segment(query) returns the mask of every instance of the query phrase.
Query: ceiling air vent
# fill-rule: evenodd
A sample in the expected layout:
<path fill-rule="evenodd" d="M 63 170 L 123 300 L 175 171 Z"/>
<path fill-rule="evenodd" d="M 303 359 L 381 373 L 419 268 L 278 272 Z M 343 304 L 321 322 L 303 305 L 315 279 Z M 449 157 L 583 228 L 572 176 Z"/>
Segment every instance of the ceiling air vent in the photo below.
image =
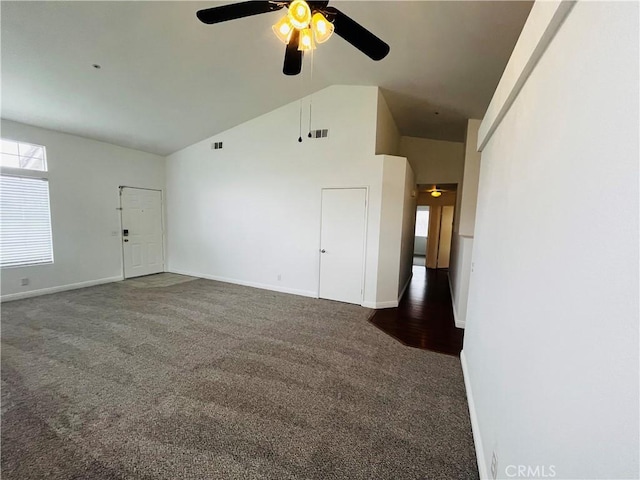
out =
<path fill-rule="evenodd" d="M 311 133 L 311 138 L 324 138 L 328 137 L 328 129 L 318 129 L 316 130 L 312 130 Z"/>

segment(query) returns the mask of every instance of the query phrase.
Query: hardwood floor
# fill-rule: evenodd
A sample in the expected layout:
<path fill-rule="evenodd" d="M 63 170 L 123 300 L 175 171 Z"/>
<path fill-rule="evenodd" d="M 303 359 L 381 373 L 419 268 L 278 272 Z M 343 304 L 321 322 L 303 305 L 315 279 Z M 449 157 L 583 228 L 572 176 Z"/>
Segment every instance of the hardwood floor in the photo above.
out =
<path fill-rule="evenodd" d="M 462 348 L 464 330 L 455 327 L 448 279 L 448 271 L 431 269 L 413 265 L 413 277 L 402 300 L 397 308 L 378 310 L 370 321 L 381 330 L 404 344 L 409 346 L 458 356 Z"/>

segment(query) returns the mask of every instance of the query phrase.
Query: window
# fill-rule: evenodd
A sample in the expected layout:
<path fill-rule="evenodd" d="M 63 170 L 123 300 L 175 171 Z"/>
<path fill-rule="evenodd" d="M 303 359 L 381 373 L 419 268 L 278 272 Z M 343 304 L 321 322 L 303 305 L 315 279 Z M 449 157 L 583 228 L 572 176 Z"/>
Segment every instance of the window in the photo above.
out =
<path fill-rule="evenodd" d="M 48 178 L 45 147 L 1 138 L 0 143 L 0 267 L 13 267 L 53 262 L 53 257 Z"/>
<path fill-rule="evenodd" d="M 429 207 L 418 206 L 416 215 L 415 236 L 417 237 L 428 237 L 429 221 Z"/>

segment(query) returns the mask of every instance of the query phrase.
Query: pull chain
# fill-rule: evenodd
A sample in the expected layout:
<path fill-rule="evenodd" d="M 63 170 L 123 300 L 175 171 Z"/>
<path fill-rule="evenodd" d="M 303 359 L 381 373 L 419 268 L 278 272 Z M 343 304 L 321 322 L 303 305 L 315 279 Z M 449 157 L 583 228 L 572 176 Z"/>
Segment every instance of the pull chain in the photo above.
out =
<path fill-rule="evenodd" d="M 299 121 L 299 135 L 298 142 L 302 143 L 301 129 L 302 131 L 302 98 L 300 101 Z"/>
<path fill-rule="evenodd" d="M 308 138 L 312 138 L 312 114 L 313 92 L 313 77 L 314 55 L 314 51 L 312 48 L 311 53 L 311 57 L 310 80 L 310 87 L 311 92 L 310 96 L 309 115 L 309 125 Z"/>
<path fill-rule="evenodd" d="M 301 136 L 302 128 L 303 104 L 303 76 L 301 73 L 300 78 L 300 89 L 299 94 L 300 98 L 299 109 L 299 135 L 298 142 L 301 143 L 302 141 L 302 134 Z M 303 61 L 304 59 L 304 53 L 303 55 Z"/>

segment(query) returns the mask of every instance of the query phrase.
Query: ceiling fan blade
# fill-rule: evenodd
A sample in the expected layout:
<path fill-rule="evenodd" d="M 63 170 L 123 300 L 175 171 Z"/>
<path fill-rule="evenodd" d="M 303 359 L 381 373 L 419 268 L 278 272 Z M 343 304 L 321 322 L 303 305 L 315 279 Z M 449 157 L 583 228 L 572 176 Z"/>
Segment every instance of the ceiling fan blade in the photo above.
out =
<path fill-rule="evenodd" d="M 306 0 L 309 5 L 312 11 L 323 11 L 327 6 L 329 2 L 328 0 Z"/>
<path fill-rule="evenodd" d="M 205 24 L 213 24 L 270 12 L 280 10 L 285 4 L 279 4 L 269 1 L 245 1 L 243 2 L 227 5 L 200 10 L 196 14 L 198 19 Z"/>
<path fill-rule="evenodd" d="M 389 45 L 352 19 L 334 7 L 325 7 L 325 12 L 329 14 L 330 18 L 335 28 L 335 33 L 374 60 L 378 61 L 384 58 L 389 53 L 390 49 Z"/>
<path fill-rule="evenodd" d="M 294 29 L 291 37 L 286 47 L 283 69 L 283 73 L 286 75 L 298 75 L 301 71 L 302 67 L 303 51 L 298 50 L 299 38 L 299 30 Z"/>

